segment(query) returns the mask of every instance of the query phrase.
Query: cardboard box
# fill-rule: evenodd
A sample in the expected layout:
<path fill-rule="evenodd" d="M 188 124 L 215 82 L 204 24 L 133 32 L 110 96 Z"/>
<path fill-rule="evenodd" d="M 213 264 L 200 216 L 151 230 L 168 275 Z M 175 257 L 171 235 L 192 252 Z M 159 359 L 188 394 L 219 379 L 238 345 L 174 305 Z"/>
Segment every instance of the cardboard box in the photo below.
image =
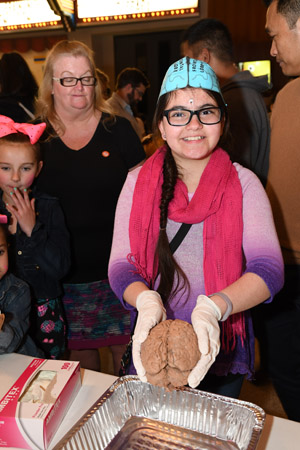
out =
<path fill-rule="evenodd" d="M 80 366 L 78 362 L 53 360 L 34 359 L 2 399 L 0 403 L 0 447 L 15 447 L 34 450 L 43 450 L 47 448 L 55 433 L 81 386 Z"/>

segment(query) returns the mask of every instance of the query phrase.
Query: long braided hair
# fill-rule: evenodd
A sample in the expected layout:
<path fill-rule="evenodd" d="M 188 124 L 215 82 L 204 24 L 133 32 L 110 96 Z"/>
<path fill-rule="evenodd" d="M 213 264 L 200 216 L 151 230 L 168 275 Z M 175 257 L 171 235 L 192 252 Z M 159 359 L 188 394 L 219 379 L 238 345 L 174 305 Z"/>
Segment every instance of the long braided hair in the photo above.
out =
<path fill-rule="evenodd" d="M 162 191 L 160 205 L 160 231 L 156 249 L 156 256 L 158 263 L 158 273 L 160 276 L 160 281 L 157 289 L 163 300 L 165 305 L 181 290 L 185 293 L 189 288 L 189 282 L 184 272 L 176 261 L 171 251 L 166 231 L 168 216 L 168 207 L 174 195 L 174 191 L 177 180 L 180 175 L 179 170 L 173 157 L 171 149 L 166 142 L 166 153 L 163 168 L 163 178 Z M 175 92 L 170 92 L 160 97 L 158 101 L 153 121 L 153 128 L 154 134 L 159 134 L 158 124 L 163 120 L 163 114 L 166 108 L 170 98 Z M 225 119 L 225 124 L 222 136 L 218 145 L 225 145 L 228 134 L 229 123 L 227 114 L 227 110 L 224 106 L 224 102 L 219 94 L 211 91 L 204 90 L 214 98 L 222 109 Z"/>
<path fill-rule="evenodd" d="M 158 260 L 158 272 L 160 275 L 160 282 L 157 290 L 166 304 L 179 290 L 189 287 L 188 279 L 183 271 L 177 263 L 170 249 L 169 242 L 166 231 L 168 216 L 168 210 L 169 204 L 174 195 L 174 190 L 178 176 L 178 170 L 174 159 L 172 155 L 170 147 L 166 144 L 167 150 L 163 167 L 163 177 L 162 192 L 160 206 L 160 231 L 156 249 L 156 256 Z"/>

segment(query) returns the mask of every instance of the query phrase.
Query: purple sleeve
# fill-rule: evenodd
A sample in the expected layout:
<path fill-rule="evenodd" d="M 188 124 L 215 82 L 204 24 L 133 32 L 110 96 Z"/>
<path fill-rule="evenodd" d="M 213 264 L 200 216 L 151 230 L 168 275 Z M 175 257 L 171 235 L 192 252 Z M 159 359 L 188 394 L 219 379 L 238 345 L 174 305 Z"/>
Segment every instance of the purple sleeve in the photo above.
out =
<path fill-rule="evenodd" d="M 133 195 L 136 179 L 141 167 L 129 172 L 119 198 L 116 210 L 115 218 L 113 239 L 108 271 L 109 282 L 111 287 L 126 309 L 134 309 L 130 305 L 123 300 L 123 294 L 126 288 L 132 283 L 138 281 L 146 283 L 144 279 L 140 275 L 135 272 L 135 266 L 128 261 L 127 256 L 130 252 L 129 231 L 129 221 Z"/>
<path fill-rule="evenodd" d="M 254 173 L 243 167 L 238 164 L 234 164 L 237 170 L 241 183 L 243 191 L 243 221 L 244 225 L 243 236 L 243 247 L 246 265 L 245 269 L 245 273 L 249 272 L 254 273 L 261 277 L 267 285 L 271 295 L 267 302 L 271 301 L 276 293 L 282 288 L 284 281 L 284 267 L 282 255 L 274 223 L 271 207 L 265 191 L 262 185 Z"/>
<path fill-rule="evenodd" d="M 117 296 L 120 300 L 123 306 L 127 309 L 134 309 L 133 307 L 123 300 L 123 294 L 128 285 L 134 282 L 139 281 L 146 283 L 142 277 L 134 271 L 134 266 L 129 262 L 123 259 L 119 259 L 112 262 L 112 263 L 109 267 L 109 273 L 108 271 L 110 285 Z"/>

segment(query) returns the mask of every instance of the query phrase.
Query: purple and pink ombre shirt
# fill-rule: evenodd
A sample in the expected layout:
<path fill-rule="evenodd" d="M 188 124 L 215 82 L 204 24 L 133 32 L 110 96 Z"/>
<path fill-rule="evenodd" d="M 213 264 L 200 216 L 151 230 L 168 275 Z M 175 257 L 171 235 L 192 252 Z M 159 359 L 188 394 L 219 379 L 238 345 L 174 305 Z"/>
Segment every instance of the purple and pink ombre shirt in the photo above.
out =
<path fill-rule="evenodd" d="M 245 260 L 244 273 L 251 272 L 260 276 L 268 286 L 271 296 L 266 302 L 270 302 L 275 294 L 282 288 L 284 280 L 283 269 L 283 260 L 276 232 L 271 209 L 267 196 L 263 187 L 254 173 L 234 162 L 241 183 L 243 195 L 243 249 Z M 145 281 L 135 271 L 135 267 L 127 260 L 127 256 L 130 252 L 129 235 L 129 221 L 133 194 L 140 167 L 129 173 L 119 198 L 116 213 L 113 240 L 108 272 L 110 285 L 126 309 L 131 310 L 131 320 L 133 324 L 136 314 L 136 309 L 123 301 L 123 294 L 128 285 L 136 281 Z M 171 300 L 166 309 L 168 319 L 180 319 L 191 323 L 191 314 L 199 294 L 205 294 L 203 267 L 203 223 L 193 224 L 184 240 L 173 255 L 189 279 L 190 291 L 184 296 L 181 292 Z M 254 365 L 254 335 L 250 311 L 245 311 L 246 337 L 243 343 L 239 338 L 235 349 L 226 354 L 222 349 L 209 372 L 221 376 L 229 373 L 237 373 L 246 374 L 248 378 L 252 376 Z M 170 242 L 181 224 L 168 219 L 167 232 Z"/>

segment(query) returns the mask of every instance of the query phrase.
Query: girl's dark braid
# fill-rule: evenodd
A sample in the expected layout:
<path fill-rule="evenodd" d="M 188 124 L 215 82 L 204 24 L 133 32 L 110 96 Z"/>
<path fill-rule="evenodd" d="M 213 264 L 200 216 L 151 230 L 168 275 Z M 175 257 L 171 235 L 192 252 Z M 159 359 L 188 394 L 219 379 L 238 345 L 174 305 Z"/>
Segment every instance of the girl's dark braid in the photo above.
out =
<path fill-rule="evenodd" d="M 170 248 L 166 230 L 168 215 L 168 210 L 169 204 L 174 195 L 174 191 L 178 175 L 177 167 L 169 147 L 167 145 L 167 150 L 164 162 L 163 171 L 163 177 L 162 192 L 160 206 L 160 230 L 159 237 L 156 249 L 156 255 L 158 259 L 158 272 L 160 275 L 160 282 L 157 290 L 166 304 L 171 297 L 171 292 L 173 295 L 181 288 L 180 279 L 183 280 L 183 285 L 189 284 L 185 275 L 174 259 Z M 177 282 L 172 293 L 175 275 L 175 272 L 177 275 Z"/>
<path fill-rule="evenodd" d="M 168 206 L 174 195 L 174 190 L 178 175 L 177 167 L 170 149 L 167 145 L 167 150 L 164 162 L 163 169 L 163 176 L 162 193 L 160 205 L 160 230 L 165 230 L 166 229 L 168 214 Z"/>

